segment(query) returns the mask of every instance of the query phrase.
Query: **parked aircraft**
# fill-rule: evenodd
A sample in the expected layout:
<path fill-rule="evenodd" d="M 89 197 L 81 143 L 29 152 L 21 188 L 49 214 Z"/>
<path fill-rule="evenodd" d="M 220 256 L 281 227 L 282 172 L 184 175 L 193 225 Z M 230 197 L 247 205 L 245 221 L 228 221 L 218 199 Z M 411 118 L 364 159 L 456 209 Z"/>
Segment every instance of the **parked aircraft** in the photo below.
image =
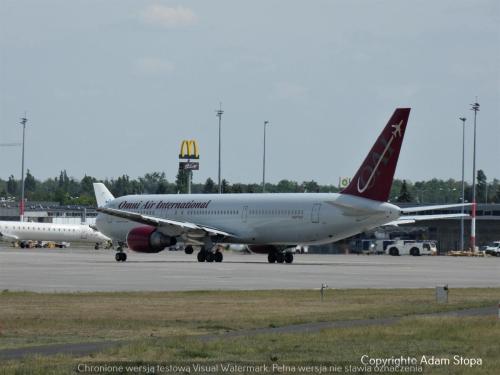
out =
<path fill-rule="evenodd" d="M 403 217 L 403 213 L 434 209 L 437 207 L 401 208 L 387 202 L 409 115 L 411 108 L 397 108 L 391 117 L 349 185 L 340 193 L 226 194 L 194 195 L 131 195 L 115 198 L 102 183 L 94 183 L 99 214 L 96 220 L 97 228 L 113 239 L 126 244 L 134 251 L 150 253 L 156 253 L 180 240 L 186 244 L 186 253 L 193 253 L 193 246 L 200 247 L 197 256 L 199 262 L 221 262 L 224 256 L 215 245 L 219 243 L 247 244 L 252 252 L 267 253 L 269 262 L 293 263 L 293 253 L 285 250 L 298 244 L 308 245 L 333 242 L 382 225 L 421 220 L 419 216 Z M 126 261 L 126 254 L 120 251 L 116 254 L 116 261 Z M 444 217 L 458 217 L 462 215 L 432 215 L 433 219 Z"/>
<path fill-rule="evenodd" d="M 18 242 L 22 248 L 26 247 L 29 241 L 43 241 L 52 242 L 60 244 L 64 242 L 81 242 L 94 244 L 94 248 L 97 249 L 103 244 L 111 241 L 111 239 L 87 225 L 58 224 L 50 223 L 28 222 L 4 221 L 0 221 L 0 240 L 11 242 Z"/>

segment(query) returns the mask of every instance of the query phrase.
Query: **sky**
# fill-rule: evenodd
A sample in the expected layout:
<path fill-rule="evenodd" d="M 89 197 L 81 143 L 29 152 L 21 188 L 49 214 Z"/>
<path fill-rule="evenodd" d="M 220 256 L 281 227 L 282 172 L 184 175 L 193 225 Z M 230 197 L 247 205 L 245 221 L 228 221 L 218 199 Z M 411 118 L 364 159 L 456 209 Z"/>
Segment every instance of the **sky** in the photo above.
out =
<path fill-rule="evenodd" d="M 500 2 L 496 0 L 377 0 L 258 0 L 250 1 L 216 0 L 169 1 L 151 0 L 0 0 L 0 143 L 17 143 L 23 138 L 19 120 L 26 112 L 28 120 L 26 132 L 26 166 L 38 180 L 58 176 L 61 170 L 80 180 L 85 174 L 101 179 L 127 175 L 133 178 L 155 171 L 164 171 L 169 181 L 176 180 L 180 144 L 183 139 L 197 139 L 200 149 L 200 170 L 193 173 L 193 182 L 203 182 L 209 177 L 217 179 L 218 149 L 218 122 L 216 110 L 222 102 L 222 176 L 230 182 L 259 183 L 262 178 L 263 123 L 269 121 L 267 132 L 266 181 L 275 183 L 282 179 L 338 185 L 339 177 L 353 176 L 396 107 L 412 108 L 395 178 L 415 181 L 432 178 L 461 180 L 462 124 L 458 117 L 466 116 L 466 180 L 472 181 L 473 114 L 469 106 L 477 99 L 481 106 L 477 118 L 477 169 L 483 169 L 489 180 L 500 177 Z M 21 175 L 21 148 L 0 146 L 0 178 Z"/>

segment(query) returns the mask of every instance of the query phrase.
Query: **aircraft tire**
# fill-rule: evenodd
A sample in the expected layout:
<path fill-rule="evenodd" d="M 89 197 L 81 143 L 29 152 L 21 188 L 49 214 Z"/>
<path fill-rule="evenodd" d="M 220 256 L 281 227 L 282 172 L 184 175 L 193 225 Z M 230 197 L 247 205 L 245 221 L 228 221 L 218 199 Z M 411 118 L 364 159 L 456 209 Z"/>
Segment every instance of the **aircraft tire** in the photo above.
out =
<path fill-rule="evenodd" d="M 197 258 L 198 262 L 205 262 L 206 258 L 206 252 L 204 250 L 200 250 L 197 255 Z"/>
<path fill-rule="evenodd" d="M 194 251 L 193 247 L 191 245 L 187 245 L 189 246 L 186 246 L 184 250 L 186 254 L 192 254 Z"/>
<path fill-rule="evenodd" d="M 275 263 L 276 261 L 276 253 L 274 252 L 270 252 L 268 255 L 268 262 L 271 263 Z"/>
<path fill-rule="evenodd" d="M 122 252 L 117 252 L 115 255 L 115 260 L 118 262 L 125 262 L 127 258 L 127 254 Z"/>
<path fill-rule="evenodd" d="M 286 254 L 285 252 L 284 259 L 286 263 L 289 263 L 287 264 L 293 263 L 294 257 L 294 255 L 292 253 L 288 252 Z"/>
<path fill-rule="evenodd" d="M 212 263 L 215 259 L 215 255 L 210 250 L 208 253 L 207 251 L 206 257 L 206 261 L 210 263 Z"/>
<path fill-rule="evenodd" d="M 279 252 L 280 253 L 277 253 L 276 259 L 277 263 L 284 263 L 285 259 L 285 255 L 283 253 Z"/>
<path fill-rule="evenodd" d="M 94 248 L 95 250 L 99 250 L 99 244 L 95 244 Z"/>
<path fill-rule="evenodd" d="M 223 261 L 223 254 L 219 251 L 218 250 L 215 254 L 215 262 L 218 262 L 219 263 Z"/>

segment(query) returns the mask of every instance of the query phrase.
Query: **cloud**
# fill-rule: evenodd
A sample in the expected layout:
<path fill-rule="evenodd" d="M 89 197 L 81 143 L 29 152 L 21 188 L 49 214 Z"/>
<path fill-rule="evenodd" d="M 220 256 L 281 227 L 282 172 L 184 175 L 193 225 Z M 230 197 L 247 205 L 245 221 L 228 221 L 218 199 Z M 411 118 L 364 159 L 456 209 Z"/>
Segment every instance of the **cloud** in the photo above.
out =
<path fill-rule="evenodd" d="M 135 67 L 139 72 L 152 75 L 156 75 L 169 74 L 173 72 L 175 68 L 175 64 L 169 61 L 160 59 L 160 58 L 145 57 L 139 59 L 135 61 Z"/>
<path fill-rule="evenodd" d="M 180 6 L 170 7 L 158 4 L 148 6 L 143 12 L 142 16 L 145 22 L 149 24 L 169 28 L 175 28 L 188 26 L 197 23 L 198 18 L 191 9 Z"/>

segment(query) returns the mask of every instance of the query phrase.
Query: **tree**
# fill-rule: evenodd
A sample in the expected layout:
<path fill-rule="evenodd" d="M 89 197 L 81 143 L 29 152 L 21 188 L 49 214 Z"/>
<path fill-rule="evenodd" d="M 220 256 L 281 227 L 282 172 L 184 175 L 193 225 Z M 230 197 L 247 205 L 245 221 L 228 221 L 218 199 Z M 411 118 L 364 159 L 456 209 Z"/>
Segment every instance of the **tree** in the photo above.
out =
<path fill-rule="evenodd" d="M 222 193 L 231 193 L 231 186 L 227 180 L 225 179 L 224 178 L 221 182 L 222 189 Z"/>
<path fill-rule="evenodd" d="M 493 200 L 494 203 L 500 203 L 500 185 L 498 185 L 496 189 L 495 195 L 494 195 L 492 200 Z"/>
<path fill-rule="evenodd" d="M 477 171 L 477 183 L 476 198 L 476 202 L 479 202 L 484 201 L 488 198 L 486 198 L 487 186 L 487 178 L 483 170 L 481 170 L 481 169 Z"/>
<path fill-rule="evenodd" d="M 7 193 L 12 196 L 16 196 L 18 191 L 18 182 L 15 180 L 13 175 L 10 175 L 7 184 Z"/>
<path fill-rule="evenodd" d="M 304 181 L 302 184 L 302 185 L 304 192 L 312 193 L 319 192 L 320 189 L 318 183 L 313 180 L 311 181 Z"/>
<path fill-rule="evenodd" d="M 179 169 L 176 179 L 176 182 L 177 192 L 182 194 L 187 193 L 188 187 L 188 180 L 189 174 L 187 170 Z"/>
<path fill-rule="evenodd" d="M 277 188 L 277 192 L 281 193 L 288 192 L 299 192 L 299 187 L 297 183 L 297 182 L 284 179 L 284 180 L 279 181 L 276 187 Z"/>
<path fill-rule="evenodd" d="M 403 181 L 399 195 L 397 199 L 397 202 L 412 202 L 412 198 L 408 190 L 406 180 L 403 180 Z"/>
<path fill-rule="evenodd" d="M 244 193 L 245 191 L 245 187 L 244 185 L 240 183 L 235 183 L 237 184 L 233 184 L 231 188 L 232 193 Z"/>
<path fill-rule="evenodd" d="M 58 182 L 60 188 L 64 191 L 68 191 L 69 183 L 69 179 L 66 170 L 62 170 L 64 171 L 60 171 L 60 174 Z"/>
<path fill-rule="evenodd" d="M 214 181 L 209 177 L 206 181 L 203 188 L 203 193 L 207 194 L 216 193 L 216 190 Z"/>
<path fill-rule="evenodd" d="M 36 188 L 36 181 L 33 175 L 31 174 L 29 169 L 28 168 L 24 183 L 26 193 L 27 192 L 34 192 Z"/>
<path fill-rule="evenodd" d="M 93 183 L 98 181 L 93 177 L 85 175 L 80 182 L 80 191 L 81 193 L 85 193 L 89 195 L 93 195 L 94 194 Z"/>

